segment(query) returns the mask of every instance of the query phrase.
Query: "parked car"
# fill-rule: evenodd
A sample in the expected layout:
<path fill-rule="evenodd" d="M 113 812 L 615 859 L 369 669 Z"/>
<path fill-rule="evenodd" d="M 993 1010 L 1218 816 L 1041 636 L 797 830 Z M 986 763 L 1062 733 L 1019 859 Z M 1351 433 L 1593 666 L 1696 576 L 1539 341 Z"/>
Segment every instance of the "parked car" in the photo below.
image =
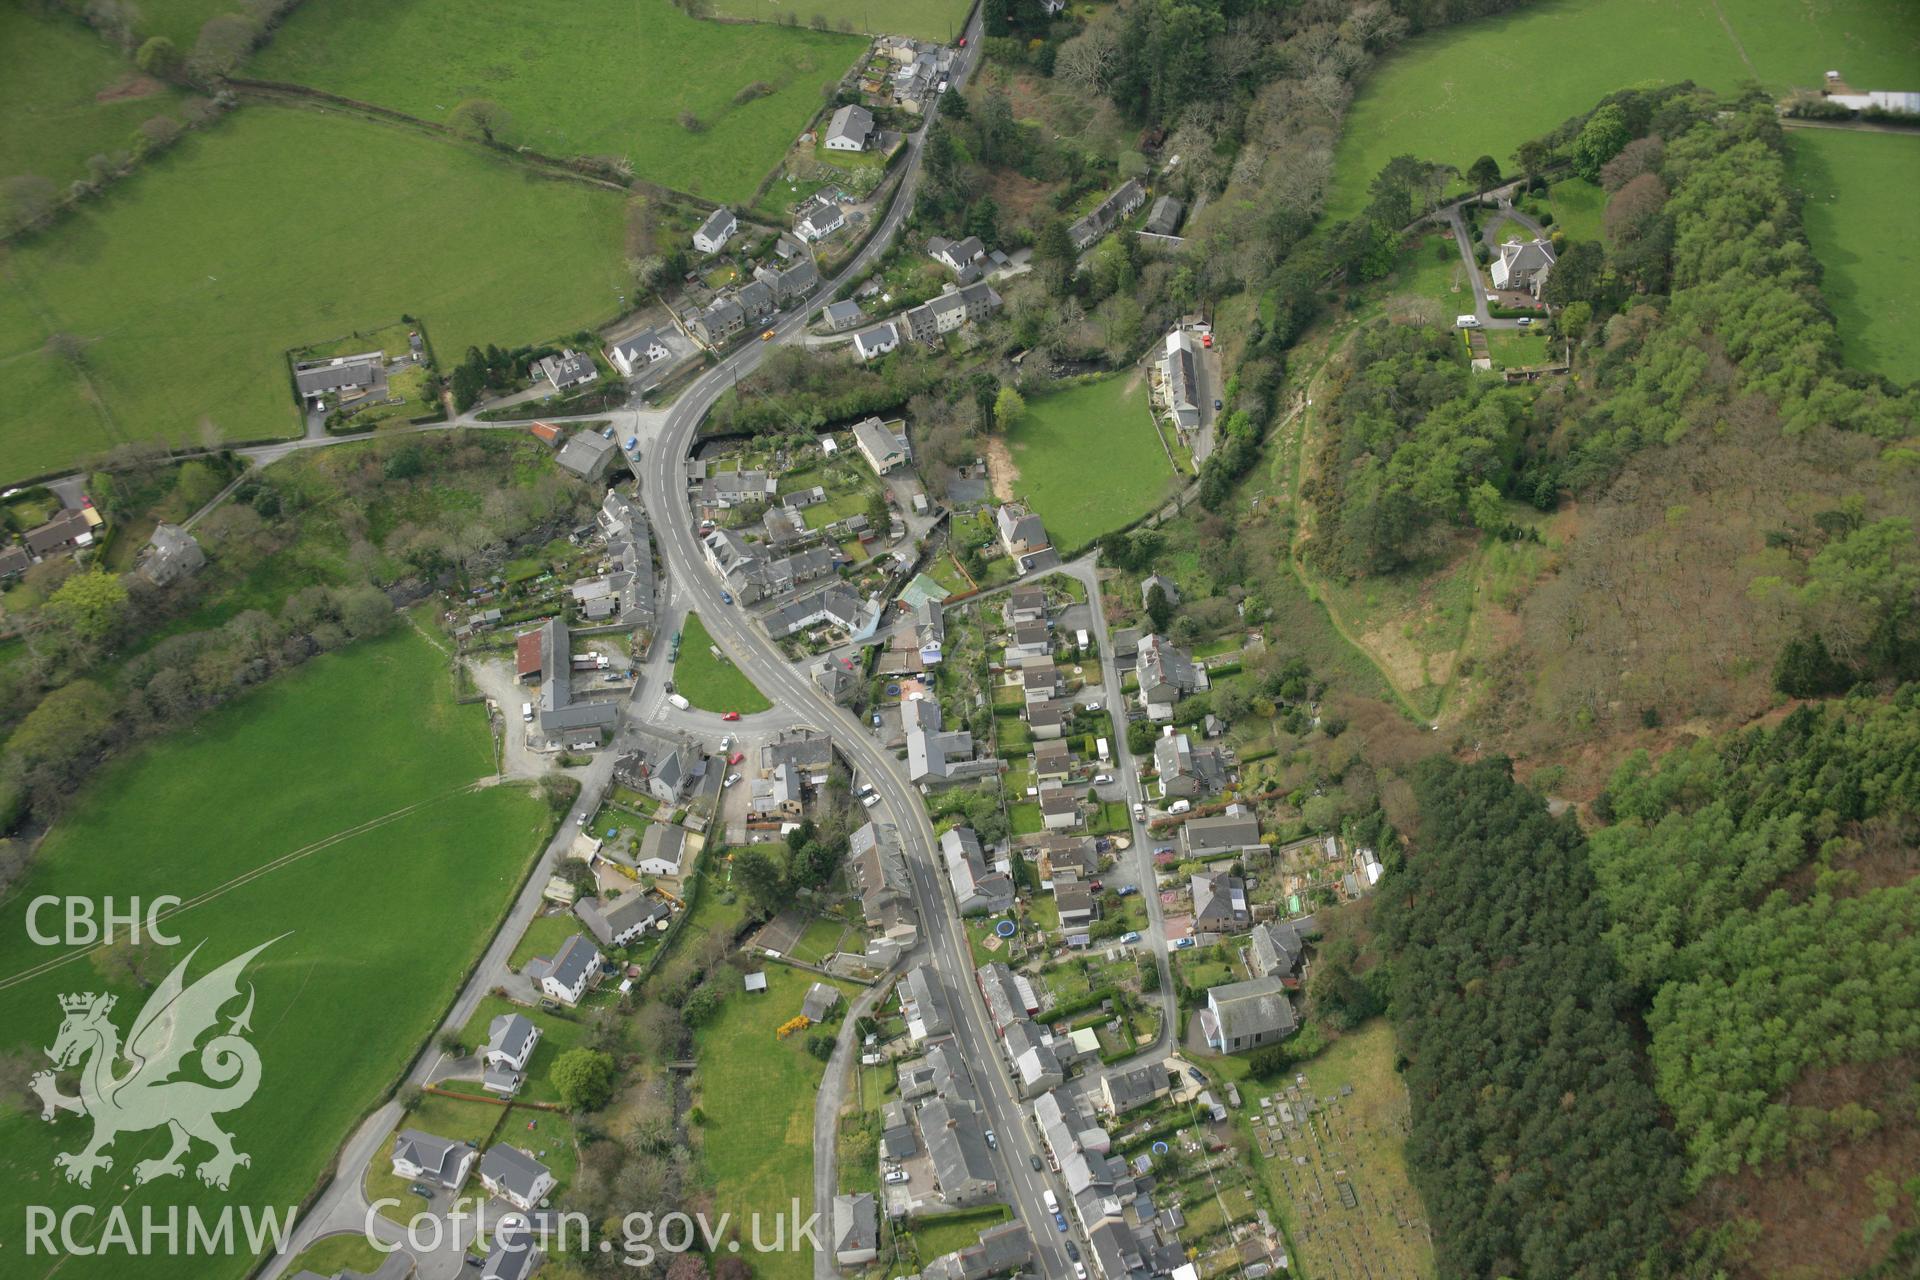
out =
<path fill-rule="evenodd" d="M 1076 1280 L 1088 1280 L 1088 1273 L 1085 1266 L 1082 1262 L 1075 1261 L 1073 1264 Z"/>
<path fill-rule="evenodd" d="M 1174 945 L 1174 948 L 1179 950 L 1190 949 L 1196 946 L 1196 940 L 1190 936 L 1179 939 Z"/>
<path fill-rule="evenodd" d="M 1171 815 L 1183 814 L 1191 810 L 1191 802 L 1186 799 L 1179 799 L 1168 806 L 1167 812 Z"/>
<path fill-rule="evenodd" d="M 729 592 L 724 590 L 719 593 L 724 604 L 731 606 L 734 602 L 733 598 Z"/>
<path fill-rule="evenodd" d="M 728 759 L 728 766 L 734 766 L 740 764 L 744 759 L 744 752 L 734 752 Z"/>
<path fill-rule="evenodd" d="M 1113 778 L 1111 774 L 1102 773 L 1094 776 L 1092 780 L 1095 785 L 1105 785 L 1113 782 Z"/>
<path fill-rule="evenodd" d="M 1481 327 L 1481 323 L 1475 314 L 1464 314 L 1456 316 L 1456 328 L 1469 329 Z"/>
<path fill-rule="evenodd" d="M 583 812 L 576 816 L 576 826 L 584 826 L 589 819 L 590 814 Z"/>
<path fill-rule="evenodd" d="M 1065 1248 L 1069 1258 L 1077 1263 L 1080 1261 L 1080 1254 L 1077 1245 L 1070 1238 L 1065 1244 Z"/>
<path fill-rule="evenodd" d="M 1187 1070 L 1188 1077 L 1196 1084 L 1204 1087 L 1209 1083 L 1207 1076 L 1196 1067 L 1189 1067 Z"/>
<path fill-rule="evenodd" d="M 690 710 L 690 702 L 683 696 L 675 693 L 668 696 L 668 702 L 676 708 L 683 711 Z"/>
<path fill-rule="evenodd" d="M 909 1174 L 904 1170 L 895 1170 L 886 1174 L 885 1183 L 894 1185 L 903 1184 L 909 1181 Z"/>
<path fill-rule="evenodd" d="M 1056 1211 L 1053 1216 L 1057 1228 L 1060 1232 L 1064 1233 L 1069 1229 L 1064 1215 Z"/>
<path fill-rule="evenodd" d="M 868 808 L 875 807 L 879 802 L 880 797 L 876 794 L 870 794 L 861 798 L 861 803 Z"/>
<path fill-rule="evenodd" d="M 1223 411 L 1223 400 L 1219 398 L 1214 399 L 1214 408 L 1216 412 Z"/>
<path fill-rule="evenodd" d="M 740 720 L 740 714 L 736 711 L 730 711 L 723 714 L 722 719 L 727 722 L 736 722 Z"/>
<path fill-rule="evenodd" d="M 1120 941 L 1124 944 L 1134 944 L 1141 941 L 1141 935 L 1136 931 L 1130 931 L 1121 936 Z"/>
<path fill-rule="evenodd" d="M 1037 1155 L 1030 1155 L 1030 1166 L 1036 1172 L 1040 1172 L 1044 1167 L 1041 1158 Z"/>
<path fill-rule="evenodd" d="M 531 701 L 523 701 L 522 708 L 522 717 L 524 722 L 531 723 L 534 717 L 533 705 Z"/>
<path fill-rule="evenodd" d="M 1133 816 L 1137 819 L 1145 820 L 1146 815 L 1146 807 L 1144 802 L 1135 801 L 1132 806 Z"/>
<path fill-rule="evenodd" d="M 1533 323 L 1533 317 L 1521 317 L 1516 322 L 1517 326 L 1522 328 L 1531 327 Z"/>
<path fill-rule="evenodd" d="M 1123 884 L 1118 888 L 1117 892 L 1119 896 L 1123 897 L 1135 895 L 1139 892 L 1138 886 L 1134 884 Z"/>
<path fill-rule="evenodd" d="M 416 1182 L 409 1186 L 410 1193 L 430 1201 L 433 1197 L 434 1193 L 432 1189 L 424 1184 Z"/>
<path fill-rule="evenodd" d="M 997 1149 L 997 1139 L 993 1129 L 986 1129 L 983 1136 L 990 1149 Z"/>
<path fill-rule="evenodd" d="M 723 783 L 724 787 L 729 788 L 739 782 L 741 777 L 739 773 L 735 772 L 727 775 Z"/>
<path fill-rule="evenodd" d="M 1153 852 L 1156 857 L 1164 855 L 1171 855 L 1176 851 L 1171 847 L 1156 847 Z"/>

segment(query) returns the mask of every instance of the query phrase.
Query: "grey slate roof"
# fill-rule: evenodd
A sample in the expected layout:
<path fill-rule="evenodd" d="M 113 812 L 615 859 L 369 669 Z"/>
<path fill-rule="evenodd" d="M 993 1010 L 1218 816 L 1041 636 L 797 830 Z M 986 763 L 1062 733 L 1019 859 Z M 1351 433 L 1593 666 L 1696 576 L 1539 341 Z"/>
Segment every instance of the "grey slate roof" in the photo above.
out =
<path fill-rule="evenodd" d="M 482 1157 L 479 1171 L 484 1181 L 491 1182 L 524 1199 L 530 1199 L 539 1178 L 543 1175 L 550 1176 L 551 1170 L 524 1150 L 504 1143 L 491 1146 Z"/>

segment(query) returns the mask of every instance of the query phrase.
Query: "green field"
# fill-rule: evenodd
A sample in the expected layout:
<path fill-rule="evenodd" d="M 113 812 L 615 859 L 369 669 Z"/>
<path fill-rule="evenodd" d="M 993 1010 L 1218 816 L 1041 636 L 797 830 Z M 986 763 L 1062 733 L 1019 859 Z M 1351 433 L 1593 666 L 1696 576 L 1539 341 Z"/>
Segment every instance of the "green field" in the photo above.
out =
<path fill-rule="evenodd" d="M 790 1200 L 799 1199 L 803 1216 L 811 1211 L 813 1107 L 824 1064 L 805 1050 L 805 1033 L 781 1041 L 776 1028 L 795 1015 L 815 975 L 778 964 L 766 965 L 767 992 L 744 993 L 739 972 L 723 966 L 713 980 L 732 986 L 717 1016 L 695 1034 L 695 1102 L 703 1114 L 698 1141 L 713 1184 L 715 1211 L 731 1213 L 742 1234 L 742 1251 L 752 1248 L 748 1224 L 755 1213 L 762 1215 L 764 1241 L 773 1239 L 773 1215 L 791 1213 Z M 812 1251 L 794 1247 L 790 1232 L 786 1251 L 752 1254 L 753 1273 L 765 1280 L 803 1280 L 812 1274 Z M 851 984 L 835 983 L 850 1000 L 858 989 Z"/>
<path fill-rule="evenodd" d="M 1915 344 L 1916 297 L 1920 297 L 1920 239 L 1907 195 L 1920 188 L 1920 137 L 1804 128 L 1792 132 L 1790 154 L 1793 181 L 1805 197 L 1803 216 L 1807 235 L 1825 271 L 1821 289 L 1836 317 L 1846 362 L 1906 384 L 1920 379 L 1920 344 Z"/>
<path fill-rule="evenodd" d="M 641 178 L 720 201 L 746 202 L 820 107 L 824 87 L 836 84 L 860 54 L 865 42 L 846 35 L 748 24 L 725 24 L 692 20 L 664 0 L 625 0 L 618 6 L 564 5 L 547 7 L 533 19 L 524 6 L 501 0 L 313 0 L 299 9 L 249 70 L 264 78 L 297 82 L 442 122 L 463 99 L 491 99 L 511 114 L 505 140 L 556 156 L 625 156 Z M 736 95 L 758 82 L 773 92 L 736 104 Z M 688 112 L 700 122 L 696 130 L 681 125 Z"/>
<path fill-rule="evenodd" d="M 255 993 L 250 1036 L 262 1064 L 258 1093 L 220 1121 L 251 1160 L 225 1193 L 201 1186 L 193 1171 L 210 1149 L 196 1146 L 185 1177 L 132 1186 L 132 1165 L 166 1150 L 165 1129 L 125 1133 L 112 1146 L 113 1166 L 84 1191 L 55 1172 L 54 1155 L 84 1147 L 92 1126 L 70 1115 L 51 1125 L 15 1112 L 0 1118 L 0 1217 L 19 1223 L 25 1205 L 124 1204 L 135 1217 L 144 1206 L 293 1206 L 324 1173 L 335 1148 L 396 1078 L 434 1026 L 517 886 L 551 819 L 546 807 L 518 787 L 466 788 L 494 767 L 483 708 L 455 706 L 441 653 L 404 626 L 393 635 L 321 658 L 164 740 L 104 768 L 47 838 L 33 872 L 0 909 L 0 1048 L 38 1064 L 61 1024 L 60 995 L 106 989 L 120 997 L 111 1019 L 124 1036 L 144 1002 L 145 992 L 103 978 L 82 950 L 33 945 L 25 927 L 26 904 L 39 895 L 127 901 L 174 894 L 192 903 L 168 923 L 183 941 L 160 958 L 167 967 L 204 942 L 189 979 L 271 939 L 243 980 Z M 128 1275 L 124 1257 L 37 1257 L 13 1250 L 8 1276 L 78 1278 Z M 183 1256 L 141 1257 L 140 1276 L 203 1280 L 244 1275 L 249 1259 Z M 82 1234 L 97 1235 L 106 1222 L 98 1216 Z"/>
<path fill-rule="evenodd" d="M 711 9 L 717 16 L 771 23 L 781 22 L 790 16 L 802 27 L 812 27 L 817 16 L 832 30 L 847 29 L 869 35 L 890 34 L 946 43 L 960 35 L 974 0 L 835 0 L 716 0 Z"/>
<path fill-rule="evenodd" d="M 1569 240 L 1604 241 L 1603 218 L 1607 196 L 1601 187 L 1577 177 L 1553 183 L 1547 192 L 1555 221 L 1549 231 L 1564 231 Z"/>
<path fill-rule="evenodd" d="M 683 628 L 680 655 L 674 666 L 674 689 L 698 709 L 715 712 L 738 712 L 744 715 L 767 710 L 773 705 L 730 659 L 714 657 L 710 651 L 712 638 L 696 614 L 688 614 Z"/>
<path fill-rule="evenodd" d="M 252 106 L 180 147 L 52 231 L 13 250 L 0 272 L 0 401 L 9 407 L 0 476 L 35 474 L 128 439 L 159 439 L 183 444 L 292 435 L 300 429 L 285 351 L 413 314 L 427 324 L 438 350 L 459 355 L 471 344 L 535 342 L 611 316 L 626 273 L 619 260 L 621 206 L 617 196 L 578 184 L 543 180 L 473 151 L 339 116 Z M 42 350 L 50 334 L 64 332 L 84 341 L 83 374 Z"/>
<path fill-rule="evenodd" d="M 1028 411 L 1006 436 L 1015 468 L 1014 493 L 1042 517 L 1055 546 L 1067 555 L 1107 532 L 1127 524 L 1170 496 L 1175 482 L 1167 456 L 1150 420 L 1146 379 L 1136 374 L 1110 377 L 1030 399 Z"/>
<path fill-rule="evenodd" d="M 183 53 L 190 53 L 203 26 L 213 18 L 242 11 L 244 7 L 229 0 L 141 0 L 134 8 L 142 20 L 136 24 L 143 35 L 163 35 L 171 38 Z"/>
<path fill-rule="evenodd" d="M 9 123 L 0 133 L 0 178 L 31 173 L 50 179 L 61 189 L 86 173 L 85 162 L 91 155 L 130 150 L 136 126 L 155 114 L 174 114 L 181 94 L 143 76 L 77 20 L 58 16 L 37 19 L 19 4 L 0 5 L 0 116 Z"/>
<path fill-rule="evenodd" d="M 1368 184 L 1390 158 L 1405 153 L 1466 168 L 1481 154 L 1490 154 L 1507 170 L 1517 146 L 1592 108 L 1600 98 L 1619 89 L 1689 80 L 1723 91 L 1755 78 L 1772 90 L 1819 87 L 1826 69 L 1839 69 L 1855 87 L 1908 87 L 1920 62 L 1920 6 L 1872 0 L 1827 0 L 1819 5 L 1787 0 L 1549 0 L 1505 15 L 1465 23 L 1408 41 L 1369 77 L 1347 116 L 1335 157 L 1335 184 L 1327 203 L 1333 217 L 1351 216 L 1366 204 Z"/>

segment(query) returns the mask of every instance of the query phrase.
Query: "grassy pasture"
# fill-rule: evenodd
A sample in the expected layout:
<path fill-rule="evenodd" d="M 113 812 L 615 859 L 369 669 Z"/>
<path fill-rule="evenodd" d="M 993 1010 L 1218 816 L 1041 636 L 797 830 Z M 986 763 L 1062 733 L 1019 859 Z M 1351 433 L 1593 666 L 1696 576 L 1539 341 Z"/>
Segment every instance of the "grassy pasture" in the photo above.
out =
<path fill-rule="evenodd" d="M 1791 177 L 1804 196 L 1803 217 L 1810 242 L 1825 271 L 1821 288 L 1837 319 L 1844 356 L 1849 363 L 1907 384 L 1920 379 L 1920 348 L 1914 343 L 1915 299 L 1920 296 L 1920 240 L 1907 196 L 1920 187 L 1920 138 L 1883 134 L 1804 129 L 1791 134 Z"/>
<path fill-rule="evenodd" d="M 172 114 L 182 97 L 178 92 L 145 77 L 78 21 L 60 16 L 37 18 L 19 4 L 0 5 L 0 116 L 9 123 L 0 133 L 0 177 L 34 173 L 62 186 L 85 174 L 85 161 L 93 154 L 129 150 L 137 125 L 155 114 Z"/>
<path fill-rule="evenodd" d="M 772 704 L 731 660 L 717 659 L 708 651 L 713 641 L 697 614 L 688 614 L 683 629 L 680 655 L 674 666 L 675 689 L 698 709 L 721 713 L 733 711 L 745 714 L 768 710 Z"/>
<path fill-rule="evenodd" d="M 839 30 L 844 22 L 850 30 L 870 35 L 890 34 L 948 43 L 960 34 L 974 0 L 853 0 L 715 0 L 712 12 L 721 17 L 771 23 L 781 22 L 790 16 L 802 27 L 810 26 L 818 16 L 830 29 Z"/>
<path fill-rule="evenodd" d="M 625 0 L 617 6 L 551 5 L 531 21 L 525 7 L 500 0 L 315 0 L 299 9 L 250 69 L 260 77 L 295 82 L 442 122 L 463 99 L 488 99 L 506 108 L 514 122 L 505 139 L 552 155 L 620 155 L 630 159 L 638 176 L 719 201 L 745 202 L 822 104 L 822 89 L 839 81 L 865 47 L 861 39 L 835 33 L 692 20 L 663 0 Z M 758 83 L 772 91 L 748 98 L 742 91 Z M 689 112 L 700 122 L 697 129 L 682 127 L 681 116 Z"/>
<path fill-rule="evenodd" d="M 181 911 L 168 923 L 183 943 L 160 957 L 168 967 L 202 942 L 190 979 L 271 938 L 245 977 L 257 993 L 250 1034 L 263 1066 L 257 1094 L 221 1121 L 252 1160 L 224 1193 L 201 1186 L 192 1169 L 207 1153 L 196 1148 L 185 1178 L 132 1186 L 132 1165 L 166 1150 L 165 1129 L 122 1134 L 110 1149 L 115 1163 L 85 1191 L 64 1181 L 51 1164 L 56 1153 L 83 1147 L 92 1126 L 77 1116 L 44 1125 L 36 1114 L 0 1116 L 0 1214 L 21 1222 L 24 1205 L 124 1204 L 136 1220 L 143 1206 L 293 1206 L 316 1183 L 338 1143 L 399 1073 L 439 1017 L 523 874 L 551 818 L 544 806 L 519 787 L 464 789 L 493 768 L 483 708 L 454 705 L 441 654 L 405 627 L 389 637 L 318 659 L 175 735 L 106 767 L 50 834 L 30 875 L 0 910 L 0 1049 L 37 1061 L 60 1025 L 60 994 L 105 988 L 121 998 L 113 1018 L 124 1035 L 145 993 L 102 976 L 79 949 L 35 946 L 26 931 L 26 904 L 39 895 L 126 900 L 224 893 Z M 142 1280 L 213 1280 L 245 1274 L 249 1259 L 188 1256 L 141 1257 Z M 6 1264 L 9 1277 L 102 1277 L 129 1274 L 124 1258 L 22 1256 Z M 50 960 L 61 964 L 30 977 L 21 975 Z"/>
<path fill-rule="evenodd" d="M 1585 111 L 1604 95 L 1626 87 L 1658 85 L 1688 79 L 1724 91 L 1755 78 L 1772 90 L 1819 86 L 1826 69 L 1839 68 L 1854 86 L 1906 87 L 1920 55 L 1920 8 L 1871 0 L 1832 0 L 1816 7 L 1792 0 L 1549 0 L 1507 14 L 1462 24 L 1408 41 L 1367 80 L 1347 117 L 1335 158 L 1335 184 L 1327 203 L 1332 216 L 1347 217 L 1365 206 L 1369 181 L 1391 157 L 1408 153 L 1465 168 L 1484 153 L 1509 169 L 1516 146 Z"/>
<path fill-rule="evenodd" d="M 1133 520 L 1170 496 L 1174 474 L 1149 416 L 1147 384 L 1144 375 L 1127 373 L 1030 399 L 1027 413 L 1006 436 L 1017 475 L 1013 491 L 1041 516 L 1055 545 L 1067 552 Z"/>
<path fill-rule="evenodd" d="M 252 106 L 181 146 L 47 234 L 16 247 L 0 270 L 0 402 L 8 406 L 8 430 L 0 444 L 0 477 L 38 473 L 125 440 L 158 439 L 183 444 L 292 435 L 301 429 L 285 358 L 288 349 L 413 313 L 429 326 L 437 347 L 456 356 L 472 344 L 531 342 L 611 315 L 624 274 L 619 258 L 621 207 L 617 196 L 577 184 L 538 179 L 474 151 L 340 116 Z M 79 372 L 42 349 L 57 331 L 84 341 Z"/>
<path fill-rule="evenodd" d="M 774 1231 L 772 1215 L 790 1213 L 790 1202 L 797 1197 L 805 1215 L 811 1205 L 813 1105 L 825 1065 L 805 1050 L 805 1032 L 780 1041 L 776 1029 L 796 1014 L 815 975 L 778 964 L 767 964 L 768 991 L 744 993 L 738 971 L 722 968 L 714 981 L 733 984 L 716 1018 L 696 1032 L 695 1101 L 703 1113 L 698 1142 L 713 1186 L 716 1211 L 731 1212 L 742 1234 L 742 1250 L 752 1248 L 748 1227 L 751 1214 L 763 1215 L 763 1240 L 770 1240 Z M 810 1249 L 796 1248 L 790 1232 L 786 1250 L 752 1254 L 754 1273 L 766 1280 L 805 1280 L 814 1265 Z M 848 1000 L 859 988 L 833 981 Z"/>

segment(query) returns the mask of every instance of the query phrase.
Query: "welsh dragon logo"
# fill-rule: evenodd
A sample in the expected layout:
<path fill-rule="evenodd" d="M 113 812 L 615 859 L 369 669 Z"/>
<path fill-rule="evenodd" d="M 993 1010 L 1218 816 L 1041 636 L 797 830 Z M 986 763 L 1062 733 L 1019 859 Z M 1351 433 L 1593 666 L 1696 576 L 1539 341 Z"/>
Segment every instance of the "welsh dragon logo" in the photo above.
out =
<path fill-rule="evenodd" d="M 55 1066 L 32 1077 L 31 1086 L 43 1102 L 42 1119 L 51 1122 L 64 1110 L 92 1117 L 95 1126 L 91 1141 L 82 1150 L 56 1155 L 54 1163 L 69 1180 L 88 1188 L 96 1170 L 112 1168 L 112 1157 L 104 1153 L 118 1135 L 168 1127 L 172 1146 L 163 1156 L 138 1162 L 132 1171 L 136 1183 L 184 1175 L 183 1159 L 196 1139 L 213 1147 L 213 1155 L 196 1168 L 202 1183 L 225 1190 L 237 1166 L 251 1165 L 249 1156 L 234 1149 L 231 1135 L 220 1128 L 214 1117 L 243 1106 L 254 1095 L 260 1080 L 260 1056 L 242 1033 L 249 1031 L 255 995 L 249 983 L 244 1007 L 221 1032 L 197 1048 L 199 1039 L 220 1021 L 221 1010 L 240 995 L 239 984 L 244 968 L 276 938 L 239 956 L 188 986 L 184 978 L 198 946 L 157 986 L 131 1026 L 124 1049 L 110 1017 L 117 997 L 92 993 L 60 997 L 65 1016 L 54 1045 L 45 1051 Z M 77 1066 L 80 1071 L 80 1092 L 76 1097 L 59 1093 L 54 1072 Z M 200 1074 L 213 1083 L 174 1078 L 197 1052 Z"/>

